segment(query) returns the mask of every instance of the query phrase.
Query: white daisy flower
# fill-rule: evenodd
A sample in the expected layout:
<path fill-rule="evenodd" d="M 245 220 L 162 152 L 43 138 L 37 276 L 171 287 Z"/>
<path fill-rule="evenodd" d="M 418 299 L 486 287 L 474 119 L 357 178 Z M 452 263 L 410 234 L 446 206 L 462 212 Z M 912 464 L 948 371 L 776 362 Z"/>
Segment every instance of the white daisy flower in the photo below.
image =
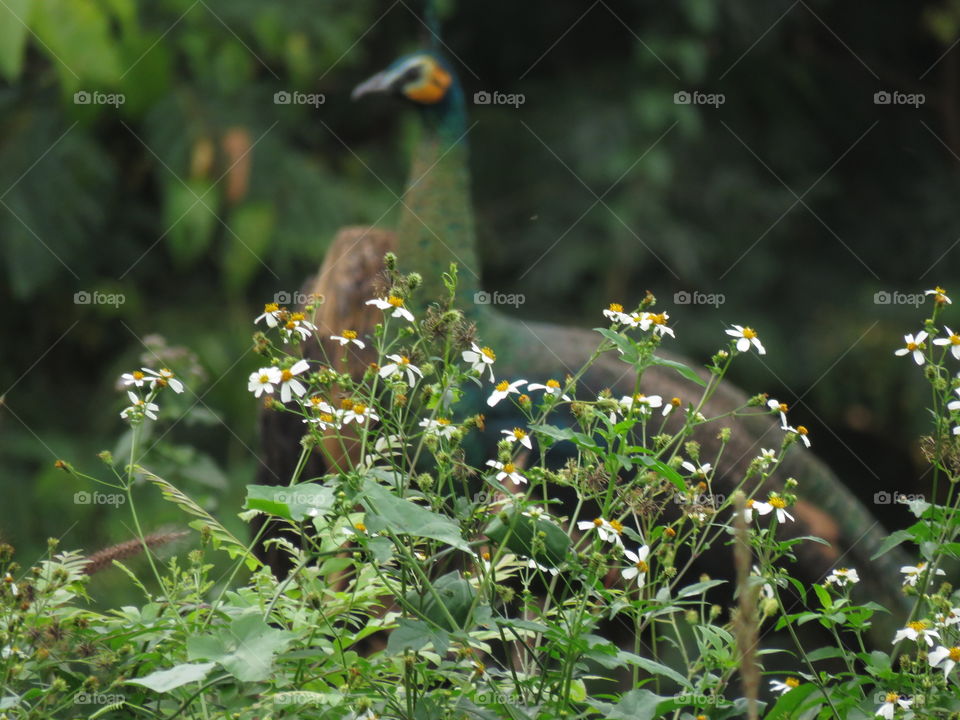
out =
<path fill-rule="evenodd" d="M 323 431 L 331 429 L 339 429 L 343 426 L 341 422 L 334 413 L 324 412 L 320 412 L 317 416 L 304 418 L 301 422 L 317 425 Z"/>
<path fill-rule="evenodd" d="M 361 403 L 354 403 L 347 408 L 343 415 L 342 421 L 344 425 L 348 424 L 354 420 L 359 424 L 363 424 L 367 420 L 378 421 L 379 417 L 367 406 Z"/>
<path fill-rule="evenodd" d="M 781 429 L 787 432 L 793 433 L 798 435 L 806 448 L 811 448 L 811 442 L 809 438 L 809 431 L 804 425 L 799 425 L 795 428 L 791 426 L 783 426 Z"/>
<path fill-rule="evenodd" d="M 254 322 L 257 324 L 263 319 L 268 328 L 276 328 L 282 316 L 285 311 L 280 309 L 278 303 L 269 303 L 264 306 L 264 313 L 257 317 Z"/>
<path fill-rule="evenodd" d="M 902 566 L 899 571 L 905 575 L 904 582 L 905 585 L 916 586 L 917 583 L 921 575 L 926 571 L 927 563 L 925 562 L 921 562 L 914 566 Z M 938 568 L 935 574 L 938 575 L 943 575 L 947 574 L 943 570 Z"/>
<path fill-rule="evenodd" d="M 142 370 L 137 370 L 129 373 L 125 373 L 121 375 L 121 381 L 124 386 L 128 387 L 132 385 L 139 388 L 152 381 Z"/>
<path fill-rule="evenodd" d="M 516 485 L 525 484 L 529 481 L 522 474 L 518 472 L 516 466 L 511 462 L 504 464 L 494 460 L 487 460 L 486 465 L 494 468 L 499 471 L 495 478 L 501 482 L 508 478 Z"/>
<path fill-rule="evenodd" d="M 388 379 L 398 374 L 402 376 L 405 372 L 408 385 L 412 387 L 416 384 L 418 376 L 422 379 L 423 375 L 421 370 L 410 362 L 409 358 L 405 356 L 395 354 L 386 356 L 392 363 L 382 366 L 379 373 L 382 378 Z"/>
<path fill-rule="evenodd" d="M 954 332 L 948 327 L 945 326 L 947 337 L 937 338 L 932 341 L 934 345 L 943 346 L 950 346 L 950 350 L 955 359 L 960 359 L 960 335 Z"/>
<path fill-rule="evenodd" d="M 938 613 L 934 615 L 934 620 L 937 626 L 946 628 L 955 625 L 960 624 L 960 608 L 953 608 L 944 613 Z"/>
<path fill-rule="evenodd" d="M 746 501 L 745 519 L 748 521 L 752 520 L 752 514 L 754 510 L 759 516 L 764 516 L 775 510 L 778 522 L 782 524 L 789 520 L 794 522 L 794 517 L 786 511 L 786 501 L 779 496 L 771 495 L 766 502 L 755 501 L 751 499 Z"/>
<path fill-rule="evenodd" d="M 776 451 L 773 449 L 761 449 L 761 454 L 756 458 L 761 469 L 768 469 L 776 460 Z"/>
<path fill-rule="evenodd" d="M 301 341 L 309 339 L 312 333 L 317 330 L 316 326 L 312 323 L 306 320 L 304 313 L 297 312 L 290 313 L 286 321 L 281 328 L 281 336 L 285 344 L 296 335 Z"/>
<path fill-rule="evenodd" d="M 789 677 L 783 682 L 775 680 L 770 680 L 770 688 L 772 692 L 776 692 L 782 695 L 799 686 L 800 682 L 797 678 Z"/>
<path fill-rule="evenodd" d="M 898 705 L 905 710 L 909 710 L 913 700 L 901 696 L 895 692 L 887 692 L 884 702 L 876 712 L 875 715 L 890 720 L 894 717 L 894 714 Z"/>
<path fill-rule="evenodd" d="M 960 400 L 956 400 L 948 403 L 946 407 L 948 411 L 960 411 Z M 955 391 L 960 396 L 960 388 L 956 388 Z"/>
<path fill-rule="evenodd" d="M 835 584 L 841 588 L 858 583 L 860 579 L 856 569 L 840 568 L 836 568 L 827 577 L 825 581 L 828 584 Z"/>
<path fill-rule="evenodd" d="M 712 465 L 708 463 L 698 466 L 688 461 L 683 461 L 681 466 L 694 476 L 701 479 L 705 479 L 712 469 Z"/>
<path fill-rule="evenodd" d="M 449 438 L 457 431 L 457 427 L 451 423 L 449 419 L 441 417 L 434 419 L 426 418 L 419 423 L 419 426 L 425 429 L 425 433 L 431 435 L 443 438 Z"/>
<path fill-rule="evenodd" d="M 919 331 L 916 335 L 908 334 L 904 335 L 905 346 L 896 350 L 894 354 L 897 356 L 903 356 L 911 354 L 917 365 L 923 365 L 925 361 L 923 351 L 925 347 L 924 343 L 928 336 L 927 331 Z"/>
<path fill-rule="evenodd" d="M 496 385 L 494 392 L 490 396 L 487 401 L 488 406 L 493 407 L 510 394 L 520 394 L 518 388 L 528 382 L 522 379 L 509 383 L 505 380 Z"/>
<path fill-rule="evenodd" d="M 306 393 L 307 389 L 295 376 L 309 370 L 309 363 L 305 360 L 301 359 L 289 368 L 281 371 L 280 376 L 281 400 L 284 404 L 290 402 L 294 393 L 297 397 L 301 397 Z"/>
<path fill-rule="evenodd" d="M 517 428 L 510 430 L 502 430 L 501 432 L 511 444 L 515 442 L 518 442 L 528 449 L 532 450 L 532 444 L 529 436 L 523 429 Z"/>
<path fill-rule="evenodd" d="M 926 642 L 928 646 L 932 647 L 934 643 L 934 639 L 940 639 L 939 632 L 931 628 L 929 621 L 923 620 L 909 622 L 907 626 L 897 632 L 892 643 L 895 644 L 904 639 L 909 639 L 919 644 L 920 641 Z"/>
<path fill-rule="evenodd" d="M 625 313 L 622 305 L 618 303 L 611 303 L 607 309 L 603 310 L 603 315 L 613 322 L 616 323 L 622 323 L 627 322 L 629 316 Z"/>
<path fill-rule="evenodd" d="M 176 394 L 182 393 L 184 389 L 182 382 L 176 378 L 174 373 L 170 370 L 166 368 L 161 368 L 158 372 L 148 368 L 144 368 L 143 371 L 151 376 L 148 380 L 152 386 L 158 385 L 161 387 L 169 386 Z"/>
<path fill-rule="evenodd" d="M 275 367 L 266 367 L 258 370 L 250 374 L 248 381 L 248 390 L 254 393 L 258 399 L 263 393 L 270 394 L 274 393 L 274 385 L 278 385 L 281 381 L 281 371 Z"/>
<path fill-rule="evenodd" d="M 495 382 L 493 367 L 496 357 L 494 351 L 488 347 L 479 347 L 475 342 L 471 344 L 471 350 L 463 351 L 462 356 L 464 361 L 471 364 L 471 370 L 475 371 L 482 377 L 484 373 L 485 369 L 489 369 L 489 376 L 490 382 Z"/>
<path fill-rule="evenodd" d="M 553 576 L 558 576 L 558 569 L 545 566 L 537 562 L 533 558 L 528 558 L 527 563 L 527 567 L 531 569 L 535 569 L 544 572 L 548 573 Z"/>
<path fill-rule="evenodd" d="M 373 305 L 386 312 L 392 310 L 391 317 L 397 318 L 397 317 L 405 319 L 410 322 L 414 322 L 414 317 L 405 307 L 404 300 L 397 296 L 390 296 L 386 298 L 376 298 L 368 301 L 364 304 Z"/>
<path fill-rule="evenodd" d="M 946 291 L 939 286 L 934 289 L 925 291 L 925 295 L 930 295 L 934 296 L 934 302 L 940 304 L 952 304 L 952 300 L 946 295 Z"/>
<path fill-rule="evenodd" d="M 650 548 L 646 545 L 642 545 L 635 553 L 629 550 L 624 549 L 624 556 L 634 564 L 623 569 L 621 575 L 626 580 L 636 579 L 638 585 L 642 586 L 644 582 L 645 576 L 649 569 L 649 567 L 646 561 L 650 552 Z"/>
<path fill-rule="evenodd" d="M 950 648 L 939 646 L 934 650 L 929 652 L 928 657 L 928 661 L 931 667 L 940 667 L 944 672 L 946 677 L 960 661 L 960 647 L 955 646 Z"/>
<path fill-rule="evenodd" d="M 665 417 L 669 415 L 674 409 L 681 407 L 682 403 L 681 399 L 678 397 L 673 397 L 670 401 L 663 404 L 663 408 L 661 412 L 662 416 Z"/>
<path fill-rule="evenodd" d="M 668 313 L 663 312 L 661 313 L 647 313 L 647 319 L 655 335 L 659 335 L 661 338 L 668 334 L 675 339 L 675 334 L 673 330 L 666 325 L 669 318 Z"/>
<path fill-rule="evenodd" d="M 647 396 L 643 394 L 637 394 L 632 397 L 628 396 L 624 396 L 620 399 L 619 403 L 625 414 L 633 410 L 637 411 L 641 415 L 646 416 L 650 415 L 652 409 L 661 407 L 663 403 L 662 397 L 658 395 Z"/>
<path fill-rule="evenodd" d="M 732 329 L 726 329 L 726 334 L 737 339 L 736 348 L 739 352 L 746 352 L 750 349 L 751 345 L 757 350 L 758 354 L 762 355 L 766 352 L 756 333 L 752 328 L 734 324 Z"/>
<path fill-rule="evenodd" d="M 543 390 L 546 395 L 550 395 L 554 397 L 559 397 L 566 401 L 570 401 L 570 398 L 566 395 L 561 393 L 561 385 L 556 379 L 549 379 L 545 384 L 533 383 L 528 386 L 528 390 L 532 391 L 539 390 Z"/>
<path fill-rule="evenodd" d="M 592 520 L 579 521 L 577 525 L 578 529 L 586 531 L 595 530 L 600 537 L 602 541 L 616 543 L 622 547 L 622 542 L 621 535 L 623 528 L 621 523 L 616 520 L 608 521 L 602 518 L 596 518 Z"/>
<path fill-rule="evenodd" d="M 365 343 L 358 339 L 358 335 L 356 331 L 347 329 L 342 331 L 341 335 L 334 335 L 330 336 L 330 339 L 338 342 L 341 348 L 349 343 L 352 343 L 361 349 L 365 349 Z"/>
<path fill-rule="evenodd" d="M 160 409 L 157 404 L 151 402 L 147 402 L 140 398 L 133 392 L 128 390 L 128 395 L 131 405 L 123 410 L 120 414 L 122 419 L 127 419 L 131 414 L 135 415 L 140 414 L 152 420 L 157 420 L 156 412 Z"/>
<path fill-rule="evenodd" d="M 785 427 L 788 425 L 786 415 L 788 409 L 788 405 L 775 399 L 769 399 L 766 404 L 770 410 L 779 412 L 781 421 L 781 426 Z"/>

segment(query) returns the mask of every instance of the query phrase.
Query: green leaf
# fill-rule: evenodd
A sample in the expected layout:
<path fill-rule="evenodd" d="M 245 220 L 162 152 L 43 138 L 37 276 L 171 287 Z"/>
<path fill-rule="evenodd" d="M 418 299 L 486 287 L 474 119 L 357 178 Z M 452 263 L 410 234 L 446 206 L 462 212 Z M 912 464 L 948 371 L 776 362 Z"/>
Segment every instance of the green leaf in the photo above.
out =
<path fill-rule="evenodd" d="M 810 683 L 806 683 L 783 694 L 771 710 L 765 717 L 765 720 L 786 720 L 793 717 L 794 713 L 810 694 L 817 690 L 816 685 Z"/>
<path fill-rule="evenodd" d="M 827 590 L 822 585 L 814 584 L 813 588 L 824 609 L 829 610 L 833 608 L 833 600 Z"/>
<path fill-rule="evenodd" d="M 649 673 L 653 675 L 660 675 L 669 678 L 683 688 L 688 689 L 692 687 L 688 679 L 671 668 L 667 666 L 641 656 L 625 651 L 618 651 L 617 658 L 623 661 L 637 666 Z"/>
<path fill-rule="evenodd" d="M 166 241 L 173 260 L 181 268 L 189 268 L 204 254 L 212 239 L 214 230 L 218 222 L 215 213 L 218 200 L 213 183 L 207 180 L 188 180 L 185 184 L 178 179 L 171 179 L 165 188 L 164 223 L 167 228 Z"/>
<path fill-rule="evenodd" d="M 595 328 L 601 335 L 616 345 L 620 353 L 621 359 L 628 364 L 634 364 L 638 362 L 639 358 L 639 352 L 634 341 L 625 336 L 606 328 Z"/>
<path fill-rule="evenodd" d="M 883 540 L 878 550 L 871 556 L 871 560 L 875 560 L 888 552 L 892 549 L 905 541 L 913 538 L 913 534 L 906 530 L 899 530 L 892 533 Z"/>
<path fill-rule="evenodd" d="M 64 88 L 70 94 L 81 89 L 93 91 L 116 85 L 120 80 L 122 72 L 116 40 L 111 34 L 109 16 L 91 0 L 44 0 L 32 3 L 33 17 L 30 25 L 40 40 L 38 50 L 48 55 L 52 65 L 56 68 Z"/>
<path fill-rule="evenodd" d="M 472 552 L 468 544 L 463 538 L 459 528 L 452 520 L 409 501 L 395 496 L 390 491 L 374 482 L 365 479 L 360 500 L 369 513 L 364 523 L 372 533 L 387 529 L 395 533 L 437 540 L 467 552 Z"/>
<path fill-rule="evenodd" d="M 229 627 L 220 628 L 207 635 L 188 637 L 187 642 L 189 660 L 206 659 L 218 663 L 228 672 L 242 682 L 258 682 L 266 680 L 270 675 L 274 655 L 285 648 L 296 636 L 292 633 L 273 628 L 266 624 L 258 612 L 233 619 Z"/>
<path fill-rule="evenodd" d="M 561 428 L 550 425 L 531 425 L 531 429 L 543 435 L 551 438 L 557 441 L 571 441 L 579 447 L 596 452 L 601 449 L 591 437 L 583 433 L 575 431 L 570 428 Z"/>
<path fill-rule="evenodd" d="M 24 56 L 24 49 L 28 33 L 28 28 L 30 20 L 29 13 L 32 6 L 31 0 L 6 0 L 0 7 L 0 73 L 10 82 L 15 81 L 21 72 Z"/>
<path fill-rule="evenodd" d="M 688 488 L 684 479 L 677 471 L 660 461 L 645 455 L 640 455 L 635 458 L 639 463 L 660 474 L 670 481 L 679 491 L 686 492 Z"/>
<path fill-rule="evenodd" d="M 568 535 L 556 524 L 544 518 L 535 518 L 523 515 L 518 508 L 500 514 L 490 522 L 484 532 L 493 541 L 499 543 L 506 541 L 506 547 L 516 554 L 532 558 L 540 564 L 556 568 L 566 557 L 570 543 Z M 534 538 L 542 535 L 542 551 L 538 543 L 535 549 Z"/>
<path fill-rule="evenodd" d="M 458 571 L 453 571 L 432 582 L 432 589 L 426 588 L 420 593 L 409 593 L 405 598 L 421 615 L 436 627 L 451 631 L 463 629 L 469 618 L 469 614 L 474 602 L 475 594 L 469 582 L 463 579 Z M 437 648 L 444 655 L 447 641 L 443 639 L 442 646 Z M 451 618 L 457 626 L 451 626 Z"/>
<path fill-rule="evenodd" d="M 246 288 L 256 271 L 264 265 L 263 257 L 268 249 L 275 225 L 275 209 L 270 203 L 249 203 L 237 209 L 230 218 L 225 238 L 222 266 L 226 288 L 236 291 Z"/>
<path fill-rule="evenodd" d="M 327 514 L 331 511 L 335 502 L 335 492 L 333 488 L 313 483 L 305 483 L 289 487 L 255 485 L 248 485 L 245 508 L 257 510 L 298 522 L 310 517 Z"/>
<path fill-rule="evenodd" d="M 693 370 L 682 363 L 664 358 L 654 355 L 651 359 L 651 364 L 653 365 L 672 368 L 685 378 L 705 388 L 707 383 Z"/>
<path fill-rule="evenodd" d="M 142 678 L 127 680 L 127 684 L 134 684 L 143 686 L 160 693 L 169 691 L 190 683 L 202 681 L 217 663 L 209 662 L 195 664 L 185 663 L 166 670 L 156 671 Z"/>
<path fill-rule="evenodd" d="M 661 717 L 660 710 L 661 704 L 673 703 L 674 699 L 659 696 L 645 689 L 635 689 L 624 694 L 619 701 L 607 715 L 607 720 L 651 720 Z"/>
<path fill-rule="evenodd" d="M 407 650 L 418 651 L 430 642 L 430 627 L 421 620 L 401 618 L 398 622 L 398 627 L 391 631 L 389 636 L 386 650 L 387 654 L 394 655 L 402 654 Z"/>

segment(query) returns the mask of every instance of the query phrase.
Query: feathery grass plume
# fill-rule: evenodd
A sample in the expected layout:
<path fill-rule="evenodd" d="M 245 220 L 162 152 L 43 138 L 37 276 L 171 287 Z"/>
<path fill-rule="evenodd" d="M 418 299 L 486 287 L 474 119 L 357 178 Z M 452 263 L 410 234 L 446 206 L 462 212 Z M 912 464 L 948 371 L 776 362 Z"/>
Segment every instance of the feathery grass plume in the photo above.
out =
<path fill-rule="evenodd" d="M 114 560 L 121 560 L 141 553 L 146 545 L 150 549 L 168 544 L 189 534 L 189 531 L 159 531 L 146 536 L 142 539 L 135 538 L 100 550 L 88 557 L 83 572 L 87 575 L 93 575 L 111 566 Z"/>
<path fill-rule="evenodd" d="M 752 561 L 752 556 L 745 517 L 746 505 L 745 497 L 742 492 L 737 492 L 734 498 L 735 503 L 734 522 L 734 555 L 738 601 L 738 610 L 735 621 L 736 637 L 740 659 L 740 672 L 743 693 L 748 702 L 748 720 L 757 720 L 758 716 L 757 699 L 761 678 L 756 656 L 756 648 L 759 641 L 757 613 L 758 585 L 750 586 L 748 582 Z"/>

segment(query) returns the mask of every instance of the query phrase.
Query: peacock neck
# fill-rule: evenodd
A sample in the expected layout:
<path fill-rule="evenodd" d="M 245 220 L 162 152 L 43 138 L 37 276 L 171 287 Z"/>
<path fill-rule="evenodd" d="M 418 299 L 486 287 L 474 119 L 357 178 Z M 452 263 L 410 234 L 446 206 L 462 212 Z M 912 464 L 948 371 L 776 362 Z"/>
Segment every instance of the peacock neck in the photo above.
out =
<path fill-rule="evenodd" d="M 461 91 L 456 86 L 441 104 L 421 110 L 420 134 L 413 153 L 410 178 L 404 194 L 398 229 L 398 255 L 403 266 L 423 274 L 424 284 L 419 296 L 428 302 L 446 295 L 441 275 L 455 262 L 458 266 L 458 289 L 457 306 L 470 315 L 476 315 L 475 293 L 480 289 L 480 267 L 477 256 L 470 188 L 464 100 Z"/>

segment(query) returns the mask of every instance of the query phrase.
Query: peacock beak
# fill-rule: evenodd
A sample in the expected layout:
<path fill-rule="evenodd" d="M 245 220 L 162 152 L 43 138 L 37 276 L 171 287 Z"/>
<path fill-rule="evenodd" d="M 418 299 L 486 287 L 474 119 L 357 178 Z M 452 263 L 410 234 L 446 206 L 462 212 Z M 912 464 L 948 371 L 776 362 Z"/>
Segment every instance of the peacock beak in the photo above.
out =
<path fill-rule="evenodd" d="M 393 72 L 383 71 L 374 75 L 355 87 L 351 94 L 351 99 L 356 100 L 363 96 L 375 93 L 385 92 L 391 90 L 392 84 L 397 79 Z"/>

